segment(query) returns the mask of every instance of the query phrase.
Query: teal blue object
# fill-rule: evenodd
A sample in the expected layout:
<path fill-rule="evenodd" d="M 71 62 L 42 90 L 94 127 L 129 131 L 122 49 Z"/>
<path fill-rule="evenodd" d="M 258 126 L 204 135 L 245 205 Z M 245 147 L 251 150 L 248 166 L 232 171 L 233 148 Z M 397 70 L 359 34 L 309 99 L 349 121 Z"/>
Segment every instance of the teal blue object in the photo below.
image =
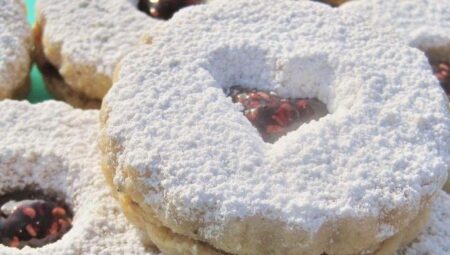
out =
<path fill-rule="evenodd" d="M 45 87 L 41 74 L 35 65 L 34 64 L 31 73 L 31 83 L 32 81 L 31 89 L 30 93 L 27 99 L 31 102 L 34 103 L 41 102 L 45 100 L 51 99 L 52 97 L 48 92 Z M 36 0 L 25 0 L 26 5 L 28 14 L 28 20 L 31 25 L 33 25 L 35 21 L 35 8 Z"/>

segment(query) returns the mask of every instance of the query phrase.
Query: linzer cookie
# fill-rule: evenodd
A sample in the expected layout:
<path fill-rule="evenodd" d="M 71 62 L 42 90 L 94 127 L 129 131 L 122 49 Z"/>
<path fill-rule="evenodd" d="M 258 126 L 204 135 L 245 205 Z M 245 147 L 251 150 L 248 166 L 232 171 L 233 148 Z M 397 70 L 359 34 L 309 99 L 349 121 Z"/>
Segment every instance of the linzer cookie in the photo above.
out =
<path fill-rule="evenodd" d="M 84 108 L 99 108 L 102 99 L 111 86 L 111 78 L 114 68 L 119 60 L 139 43 L 145 31 L 147 36 L 151 36 L 152 27 L 169 19 L 178 11 L 183 8 L 204 3 L 200 0 L 138 0 L 76 0 L 39 0 L 37 7 L 37 23 L 34 29 L 34 35 L 36 43 L 36 60 L 43 74 L 49 91 L 54 94 L 56 98 L 63 100 L 74 106 Z"/>
<path fill-rule="evenodd" d="M 31 30 L 27 23 L 25 6 L 21 0 L 0 0 L 1 11 L 0 12 L 0 99 L 11 98 L 21 99 L 27 96 L 29 89 L 29 73 L 31 62 L 30 57 L 32 42 Z"/>
<path fill-rule="evenodd" d="M 97 150 L 98 111 L 87 111 L 75 110 L 63 103 L 49 102 L 34 105 L 24 102 L 5 100 L 0 103 L 0 135 L 2 139 L 0 146 L 0 254 L 28 254 L 32 255 L 51 254 L 71 255 L 78 254 L 157 254 L 146 251 L 139 232 L 127 223 L 117 204 L 110 195 L 99 166 L 100 154 Z"/>
<path fill-rule="evenodd" d="M 394 40 L 389 41 L 380 31 L 368 29 L 360 15 L 343 15 L 341 11 L 322 4 L 307 1 L 285 0 L 266 2 L 258 0 L 235 0 L 231 1 L 216 1 L 181 12 L 156 28 L 158 32 L 151 46 L 143 46 L 125 57 L 117 68 L 114 85 L 103 102 L 101 114 L 101 148 L 103 152 L 103 171 L 124 211 L 132 222 L 146 231 L 151 240 L 166 254 L 220 254 L 251 255 L 270 254 L 287 255 L 310 254 L 394 254 L 399 248 L 413 241 L 427 223 L 430 208 L 441 188 L 449 167 L 450 129 L 447 101 L 422 52 Z"/>
<path fill-rule="evenodd" d="M 450 9 L 450 1 L 432 0 L 409 0 L 395 1 L 373 0 L 366 0 L 364 1 L 353 1 L 343 5 L 340 10 L 349 15 L 361 15 L 365 17 L 373 27 L 384 29 L 384 33 L 394 35 L 411 46 L 423 51 L 428 58 L 430 66 L 430 72 L 434 73 L 445 93 L 450 97 L 450 15 L 448 10 Z M 444 189 L 450 193 L 450 179 L 445 185 Z"/>

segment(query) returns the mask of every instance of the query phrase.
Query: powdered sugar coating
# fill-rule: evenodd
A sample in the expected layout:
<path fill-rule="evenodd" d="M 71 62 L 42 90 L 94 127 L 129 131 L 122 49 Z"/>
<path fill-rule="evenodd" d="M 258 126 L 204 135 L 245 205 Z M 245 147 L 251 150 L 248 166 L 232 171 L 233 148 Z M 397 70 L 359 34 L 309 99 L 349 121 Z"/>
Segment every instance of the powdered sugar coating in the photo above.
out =
<path fill-rule="evenodd" d="M 2 175 L 0 182 L 0 194 L 34 184 L 45 191 L 52 190 L 63 196 L 74 212 L 73 225 L 72 229 L 56 242 L 36 249 L 27 247 L 21 250 L 0 245 L 0 254 L 150 254 L 145 251 L 137 231 L 128 224 L 117 205 L 111 196 L 102 176 L 99 164 L 100 158 L 96 144 L 98 120 L 98 112 L 74 110 L 70 107 L 62 103 L 48 102 L 32 106 L 28 103 L 7 100 L 0 103 L 0 134 L 2 141 L 0 148 L 0 171 Z"/>
<path fill-rule="evenodd" d="M 435 255 L 441 255 L 450 254 L 450 196 L 444 192 L 441 192 L 431 210 L 431 214 L 430 221 L 423 232 L 412 244 L 398 252 L 399 255 L 422 255 L 426 254 Z"/>
<path fill-rule="evenodd" d="M 339 7 L 342 11 L 354 14 L 359 14 L 367 18 L 374 26 L 386 29 L 411 45 L 417 47 L 425 49 L 435 47 L 448 47 L 450 43 L 450 15 L 448 11 L 450 7 L 450 1 L 432 0 L 410 0 L 394 1 L 372 0 L 366 0 L 362 1 L 351 1 Z"/>
<path fill-rule="evenodd" d="M 365 1 L 354 1 L 344 4 L 341 8 L 342 11 L 351 15 L 357 14 L 365 17 L 371 26 L 384 29 L 390 36 L 396 37 L 412 46 L 423 50 L 429 58 L 431 63 L 450 62 L 450 14 L 448 10 L 450 9 L 450 1 L 430 0 L 410 0 L 396 1 L 369 0 Z M 450 178 L 444 188 L 450 193 Z"/>
<path fill-rule="evenodd" d="M 80 0 L 76 1 L 68 0 L 40 0 L 38 3 L 39 9 L 45 18 L 45 25 L 44 38 L 55 44 L 61 45 L 61 55 L 68 57 L 71 63 L 95 67 L 97 72 L 109 76 L 111 76 L 115 66 L 121 57 L 135 47 L 138 43 L 143 31 L 147 31 L 160 21 L 150 18 L 144 13 L 137 9 L 137 0 Z M 65 63 L 57 63 L 64 67 Z"/>
<path fill-rule="evenodd" d="M 28 73 L 30 62 L 29 52 L 31 47 L 31 30 L 27 23 L 26 19 L 25 8 L 21 0 L 0 0 L 1 11 L 0 14 L 0 98 L 8 97 L 20 84 L 20 82 Z"/>
<path fill-rule="evenodd" d="M 431 73 L 426 59 L 421 52 L 394 42 L 386 42 L 383 36 L 365 27 L 361 19 L 354 16 L 342 16 L 339 11 L 321 4 L 290 0 L 274 1 L 269 5 L 259 0 L 237 0 L 225 3 L 217 2 L 184 11 L 160 27 L 151 47 L 144 47 L 128 55 L 122 62 L 118 80 L 106 98 L 103 110 L 109 115 L 104 132 L 123 148 L 119 155 L 115 183 L 119 189 L 128 181 L 125 168 L 136 168 L 140 181 L 151 191 L 145 194 L 147 204 L 164 217 L 171 218 L 174 210 L 178 216 L 202 222 L 206 227 L 199 230 L 202 235 L 214 238 L 228 221 L 258 215 L 288 223 L 290 227 L 315 232 L 326 222 L 342 218 L 383 217 L 385 212 L 397 208 L 418 208 L 423 198 L 434 194 L 442 185 L 447 173 L 449 144 L 448 138 L 450 125 L 445 97 Z M 271 145 L 264 143 L 256 131 L 221 89 L 235 85 L 274 91 L 286 97 L 316 97 L 327 104 L 330 114 L 318 121 L 303 126 Z M 397 230 L 389 226 L 381 226 L 379 235 L 381 240 L 392 236 Z"/>

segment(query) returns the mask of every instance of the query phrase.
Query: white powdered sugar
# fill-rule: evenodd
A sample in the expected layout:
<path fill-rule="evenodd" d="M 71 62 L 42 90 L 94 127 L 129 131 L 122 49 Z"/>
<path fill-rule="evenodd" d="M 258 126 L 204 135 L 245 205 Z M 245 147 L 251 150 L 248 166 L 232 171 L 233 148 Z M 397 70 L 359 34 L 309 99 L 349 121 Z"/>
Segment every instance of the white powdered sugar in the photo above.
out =
<path fill-rule="evenodd" d="M 366 0 L 362 1 L 351 1 L 341 6 L 339 9 L 351 15 L 356 14 L 363 16 L 371 22 L 373 26 L 383 28 L 404 40 L 412 46 L 424 49 L 435 47 L 448 47 L 450 43 L 450 1 L 434 0 L 407 0 L 395 1 L 373 0 Z"/>
<path fill-rule="evenodd" d="M 236 0 L 232 1 L 216 1 L 208 5 L 186 9 L 159 27 L 152 46 L 141 48 L 124 58 L 118 80 L 106 98 L 105 111 L 108 115 L 105 132 L 115 140 L 123 150 L 119 154 L 115 182 L 119 189 L 127 180 L 126 167 L 138 170 L 139 179 L 154 192 L 145 195 L 146 202 L 161 214 L 171 217 L 169 208 L 175 208 L 178 215 L 206 223 L 204 233 L 211 234 L 229 221 L 237 218 L 260 215 L 285 222 L 296 228 L 314 231 L 326 222 L 342 218 L 382 217 L 384 212 L 398 208 L 420 208 L 419 204 L 425 197 L 433 195 L 441 188 L 449 167 L 450 125 L 446 98 L 433 75 L 423 53 L 394 41 L 386 41 L 384 35 L 366 27 L 361 19 L 356 16 L 342 15 L 340 11 L 321 4 L 291 0 L 273 1 L 269 4 L 258 0 Z M 316 97 L 327 104 L 330 114 L 320 120 L 309 123 L 283 137 L 274 144 L 267 144 L 223 90 L 235 85 L 274 91 L 285 97 Z M 379 231 L 383 237 L 383 229 L 393 230 L 387 226 Z"/>
<path fill-rule="evenodd" d="M 424 51 L 429 58 L 431 64 L 437 67 L 439 63 L 450 63 L 450 1 L 432 0 L 408 0 L 396 1 L 368 0 L 366 1 L 354 1 L 346 3 L 340 8 L 345 14 L 352 15 L 360 15 L 365 18 L 372 27 L 384 29 L 387 35 L 396 37 L 410 45 Z M 444 189 L 450 192 L 450 178 L 445 185 Z"/>
<path fill-rule="evenodd" d="M 117 204 L 111 196 L 102 176 L 99 164 L 100 160 L 97 144 L 98 112 L 74 110 L 65 104 L 56 102 L 47 102 L 32 106 L 28 103 L 7 100 L 0 102 L 0 135 L 2 141 L 0 145 L 0 171 L 2 176 L 0 182 L 0 195 L 33 185 L 45 192 L 54 191 L 64 199 L 72 209 L 74 214 L 72 229 L 68 232 L 57 242 L 38 248 L 25 247 L 21 250 L 0 245 L 0 254 L 59 254 L 63 255 L 74 254 L 147 254 L 136 230 L 128 224 Z"/>
<path fill-rule="evenodd" d="M 44 38 L 50 42 L 57 45 L 61 45 L 61 54 L 70 60 L 71 63 L 95 67 L 97 72 L 106 75 L 111 76 L 115 66 L 121 57 L 135 47 L 138 43 L 143 32 L 149 30 L 160 21 L 152 18 L 137 9 L 137 0 L 40 0 L 37 5 L 45 18 L 45 25 Z M 63 65 L 66 63 L 58 63 Z"/>
<path fill-rule="evenodd" d="M 151 30 L 156 24 L 164 22 L 160 20 L 152 18 L 137 8 L 137 0 L 40 0 L 38 4 L 41 11 L 45 19 L 45 25 L 44 38 L 55 44 L 61 45 L 61 54 L 69 59 L 71 63 L 96 67 L 98 73 L 111 76 L 116 65 L 120 58 L 134 48 L 139 42 L 143 34 Z"/>
<path fill-rule="evenodd" d="M 443 192 L 441 192 L 434 204 L 431 210 L 431 214 L 430 221 L 426 228 L 412 244 L 396 253 L 399 255 L 443 255 L 450 254 L 450 195 Z"/>
<path fill-rule="evenodd" d="M 10 93 L 20 84 L 17 80 L 26 76 L 29 68 L 30 62 L 29 51 L 31 47 L 31 30 L 26 20 L 25 8 L 21 0 L 0 0 L 1 11 L 0 12 L 0 98 L 1 98 Z"/>

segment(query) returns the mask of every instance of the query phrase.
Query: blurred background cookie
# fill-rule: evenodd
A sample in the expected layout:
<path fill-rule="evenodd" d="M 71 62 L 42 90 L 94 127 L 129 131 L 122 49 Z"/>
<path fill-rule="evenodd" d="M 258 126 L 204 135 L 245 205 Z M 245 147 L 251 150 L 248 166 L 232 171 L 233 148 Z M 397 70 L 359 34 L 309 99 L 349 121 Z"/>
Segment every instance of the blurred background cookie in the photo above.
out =
<path fill-rule="evenodd" d="M 202 3 L 204 1 L 194 0 L 162 0 L 158 1 L 142 0 L 82 0 L 78 1 L 66 0 L 40 0 L 37 4 L 37 22 L 34 29 L 34 35 L 36 43 L 36 60 L 44 76 L 48 88 L 56 97 L 77 107 L 86 108 L 98 108 L 103 97 L 112 85 L 111 78 L 115 66 L 120 59 L 138 44 L 143 33 L 150 31 L 158 23 L 171 18 L 173 14 L 182 8 Z"/>
<path fill-rule="evenodd" d="M 29 72 L 31 64 L 30 54 L 32 47 L 32 42 L 31 29 L 27 23 L 25 6 L 21 0 L 0 0 L 1 11 L 0 14 L 0 99 L 11 98 L 22 99 L 27 96 L 29 89 Z"/>

